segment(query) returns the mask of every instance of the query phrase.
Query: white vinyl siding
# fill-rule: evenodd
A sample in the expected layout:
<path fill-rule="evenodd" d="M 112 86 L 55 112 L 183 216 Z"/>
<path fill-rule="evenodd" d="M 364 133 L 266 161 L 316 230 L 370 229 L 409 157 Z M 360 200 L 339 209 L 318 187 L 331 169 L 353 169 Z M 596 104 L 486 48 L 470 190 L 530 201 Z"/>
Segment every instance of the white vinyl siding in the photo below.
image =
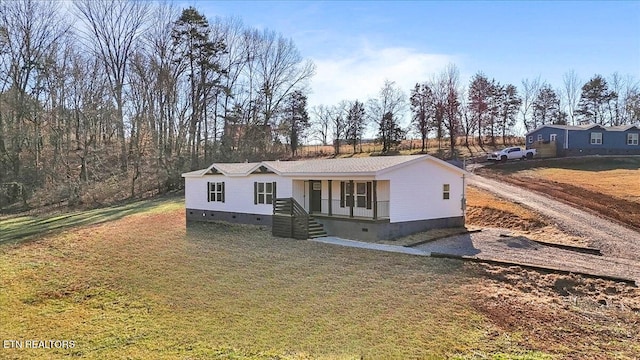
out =
<path fill-rule="evenodd" d="M 627 136 L 627 145 L 639 145 L 639 134 L 637 133 L 628 133 Z"/>
<path fill-rule="evenodd" d="M 379 177 L 379 185 L 381 180 L 387 180 L 390 187 L 389 193 L 390 219 L 391 223 L 429 219 L 435 219 L 464 216 L 461 204 L 463 193 L 463 174 L 431 161 L 425 160 L 386 173 Z M 443 199 L 443 184 L 450 184 L 449 194 L 450 200 Z M 378 200 L 382 200 L 379 196 Z"/>
<path fill-rule="evenodd" d="M 254 204 L 254 182 L 272 183 L 277 182 L 277 196 L 285 198 L 292 197 L 292 180 L 289 178 L 282 178 L 275 174 L 257 174 L 244 177 L 226 177 L 223 175 L 206 175 L 200 178 L 185 178 L 185 196 L 186 208 L 191 209 L 209 210 L 268 215 L 273 213 L 273 205 L 269 204 Z M 208 191 L 208 182 L 222 182 L 225 181 L 225 202 L 208 202 L 208 197 L 203 195 Z"/>
<path fill-rule="evenodd" d="M 593 145 L 601 145 L 602 143 L 602 133 L 600 132 L 594 132 L 590 133 L 590 143 Z"/>

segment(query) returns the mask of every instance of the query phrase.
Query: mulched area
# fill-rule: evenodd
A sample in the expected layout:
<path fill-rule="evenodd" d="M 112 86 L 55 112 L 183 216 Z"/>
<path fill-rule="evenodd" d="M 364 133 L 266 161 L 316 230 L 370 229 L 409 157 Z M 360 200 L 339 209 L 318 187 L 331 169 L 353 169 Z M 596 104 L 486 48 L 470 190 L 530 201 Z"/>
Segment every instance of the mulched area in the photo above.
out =
<path fill-rule="evenodd" d="M 587 254 L 577 251 L 567 250 L 541 244 L 522 236 L 515 237 L 509 236 L 509 231 L 502 229 L 485 229 L 484 231 L 450 237 L 419 245 L 414 248 L 428 252 L 456 256 L 473 259 L 500 262 L 559 271 L 585 274 L 607 278 L 623 279 L 640 284 L 640 262 L 632 260 Z"/>

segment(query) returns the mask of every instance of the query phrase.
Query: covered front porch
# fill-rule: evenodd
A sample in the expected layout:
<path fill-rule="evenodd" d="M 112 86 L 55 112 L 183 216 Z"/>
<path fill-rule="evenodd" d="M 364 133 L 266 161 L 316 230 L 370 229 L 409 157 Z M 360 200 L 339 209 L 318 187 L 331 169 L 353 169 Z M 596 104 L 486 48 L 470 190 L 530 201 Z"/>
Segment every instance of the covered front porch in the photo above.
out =
<path fill-rule="evenodd" d="M 381 181 L 370 179 L 300 179 L 293 181 L 293 198 L 310 214 L 314 216 L 325 216 L 329 217 L 377 220 L 390 219 L 390 204 L 389 199 L 390 185 L 388 180 Z"/>

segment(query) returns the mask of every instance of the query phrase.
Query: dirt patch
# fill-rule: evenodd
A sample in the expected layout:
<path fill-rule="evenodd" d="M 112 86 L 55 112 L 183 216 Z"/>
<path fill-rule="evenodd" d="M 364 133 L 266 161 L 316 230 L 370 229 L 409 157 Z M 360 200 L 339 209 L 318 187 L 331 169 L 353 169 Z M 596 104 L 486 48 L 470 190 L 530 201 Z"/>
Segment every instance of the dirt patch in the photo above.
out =
<path fill-rule="evenodd" d="M 500 331 L 524 335 L 520 337 L 510 336 L 511 340 L 516 342 L 522 347 L 563 354 L 565 358 L 610 358 L 613 352 L 622 357 L 632 357 L 638 355 L 640 340 L 640 289 L 621 283 L 572 275 L 561 275 L 524 269 L 520 267 L 505 267 L 481 264 L 475 264 L 477 270 L 485 279 L 476 290 L 480 296 L 474 303 L 475 308 L 486 315 L 500 330 L 488 336 L 497 339 L 505 335 Z M 626 344 L 627 352 L 619 353 L 621 343 Z"/>
<path fill-rule="evenodd" d="M 589 247 L 589 242 L 586 238 L 569 234 L 559 229 L 554 225 L 550 225 L 532 229 L 525 231 L 513 231 L 512 236 L 525 236 L 531 239 L 547 243 L 551 243 L 574 246 L 581 247 Z"/>
<path fill-rule="evenodd" d="M 522 230 L 528 231 L 538 229 L 546 226 L 546 223 L 541 219 L 527 218 L 523 218 L 514 213 L 498 209 L 485 207 L 469 206 L 466 210 L 466 221 L 470 224 L 477 226 L 500 227 L 509 229 Z"/>
<path fill-rule="evenodd" d="M 534 211 L 518 203 L 506 200 L 479 188 L 469 186 L 467 195 L 466 226 L 475 228 L 498 227 L 510 230 L 511 234 L 515 236 L 525 236 L 534 240 L 574 246 L 581 246 L 585 247 L 589 245 L 588 241 L 583 237 L 573 235 L 559 229 L 553 221 Z"/>

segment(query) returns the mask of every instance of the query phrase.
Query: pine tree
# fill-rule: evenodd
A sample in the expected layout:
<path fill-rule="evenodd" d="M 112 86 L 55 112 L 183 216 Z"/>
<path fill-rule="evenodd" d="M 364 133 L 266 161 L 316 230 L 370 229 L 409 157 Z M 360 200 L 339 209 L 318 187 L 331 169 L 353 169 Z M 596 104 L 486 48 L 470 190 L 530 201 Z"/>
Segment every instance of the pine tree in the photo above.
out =
<path fill-rule="evenodd" d="M 345 136 L 348 143 L 353 146 L 353 152 L 355 153 L 358 142 L 361 141 L 362 135 L 364 131 L 365 125 L 365 113 L 364 104 L 356 100 L 353 104 L 349 110 L 347 115 L 346 122 Z"/>
<path fill-rule="evenodd" d="M 392 150 L 393 147 L 395 147 L 401 143 L 405 136 L 405 131 L 398 125 L 396 120 L 395 120 L 392 112 L 386 112 L 383 117 L 379 127 L 379 138 L 383 145 L 382 153 L 386 153 Z"/>
<path fill-rule="evenodd" d="M 505 87 L 503 87 L 500 96 L 500 122 L 499 126 L 502 131 L 503 144 L 506 144 L 506 134 L 507 130 L 513 128 L 516 122 L 516 117 L 522 103 L 522 99 L 518 95 L 517 89 L 513 84 L 509 84 Z"/>
<path fill-rule="evenodd" d="M 566 119 L 560 109 L 560 100 L 555 91 L 547 84 L 544 84 L 540 89 L 535 99 L 532 104 L 533 112 L 533 116 L 532 116 L 534 128 L 547 124 L 557 124 L 566 123 Z"/>
<path fill-rule="evenodd" d="M 609 90 L 607 82 L 601 75 L 596 75 L 583 85 L 577 112 L 584 120 L 603 125 L 611 121 L 611 119 L 607 120 L 605 117 L 605 105 L 608 105 L 611 100 L 617 99 L 618 95 L 614 92 Z"/>
<path fill-rule="evenodd" d="M 191 164 L 191 169 L 199 167 L 199 150 L 202 127 L 205 129 L 205 138 L 207 135 L 207 125 L 201 126 L 202 122 L 206 120 L 205 112 L 208 98 L 212 95 L 214 88 L 220 88 L 220 77 L 224 74 L 218 62 L 218 58 L 225 50 L 225 45 L 223 41 L 218 39 L 211 39 L 211 29 L 205 16 L 192 7 L 183 10 L 179 19 L 174 23 L 172 31 L 173 42 L 176 50 L 173 58 L 175 62 L 181 64 L 183 69 L 188 73 L 190 88 L 190 100 L 191 110 L 188 129 Z"/>
<path fill-rule="evenodd" d="M 285 111 L 284 117 L 281 123 L 281 127 L 286 133 L 290 147 L 292 156 L 296 157 L 298 148 L 300 143 L 300 139 L 304 136 L 304 132 L 310 127 L 309 117 L 307 109 L 307 97 L 300 90 L 296 90 L 289 95 Z"/>

